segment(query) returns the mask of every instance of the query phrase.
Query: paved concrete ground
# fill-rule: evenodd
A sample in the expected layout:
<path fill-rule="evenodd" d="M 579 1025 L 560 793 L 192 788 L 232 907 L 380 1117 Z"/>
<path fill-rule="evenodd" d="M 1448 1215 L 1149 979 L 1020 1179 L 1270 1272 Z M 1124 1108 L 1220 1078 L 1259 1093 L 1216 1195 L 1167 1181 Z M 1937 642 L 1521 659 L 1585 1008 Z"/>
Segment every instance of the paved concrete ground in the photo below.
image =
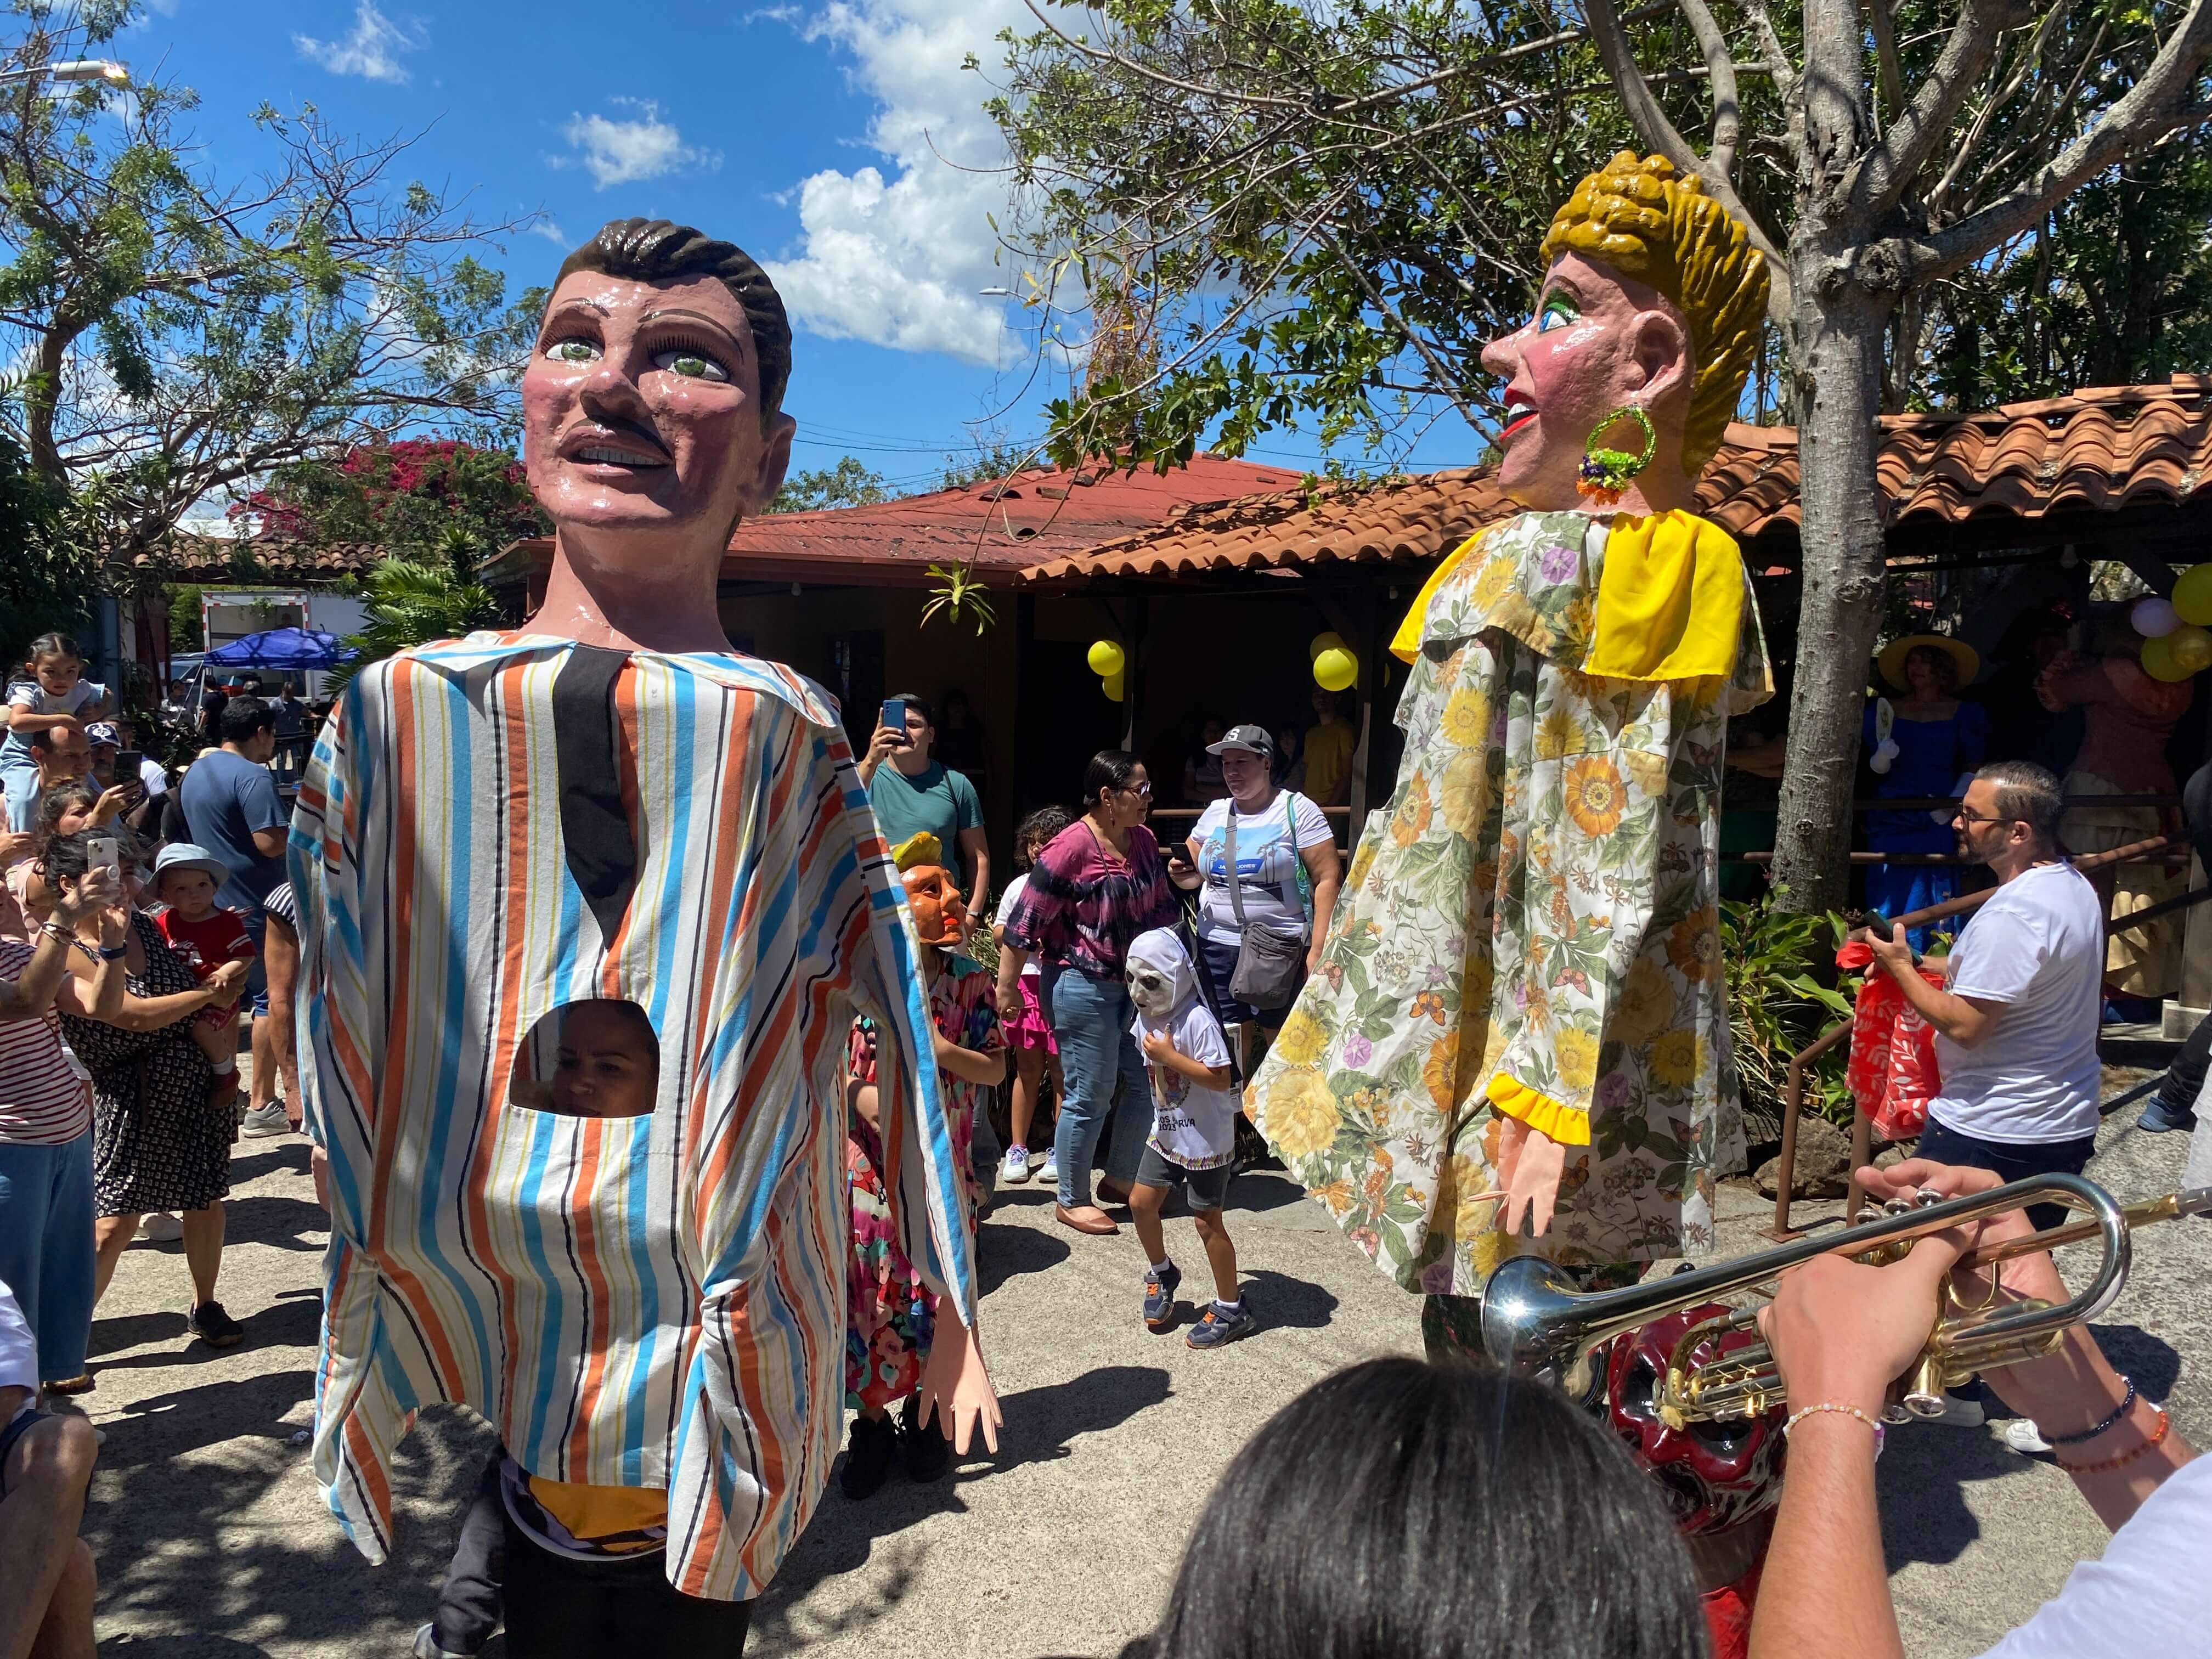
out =
<path fill-rule="evenodd" d="M 1264 1330 L 1228 1350 L 1204 1355 L 1144 1332 L 1135 1309 L 1142 1261 L 1133 1234 L 1088 1241 L 1054 1226 L 1043 1191 L 1015 1188 L 982 1227 L 986 1338 L 1007 1418 L 999 1455 L 974 1457 L 936 1487 L 894 1483 L 864 1505 L 830 1494 L 761 1607 L 750 1653 L 878 1658 L 887 1651 L 1007 1659 L 1111 1655 L 1157 1616 L 1188 1528 L 1219 1468 L 1270 1413 L 1316 1378 L 1363 1356 L 1417 1347 L 1414 1311 L 1280 1176 L 1240 1176 L 1232 1221 Z M 396 1472 L 402 1537 L 392 1561 L 371 1569 L 341 1539 L 288 1436 L 307 1422 L 323 1228 L 307 1176 L 303 1140 L 240 1142 L 223 1300 L 250 1330 L 247 1347 L 218 1355 L 184 1338 L 186 1283 L 178 1246 L 137 1246 L 127 1253 L 94 1334 L 100 1388 L 84 1400 L 108 1437 L 84 1528 L 101 1565 L 100 1634 L 106 1651 L 141 1659 L 401 1655 L 428 1608 L 488 1436 L 463 1413 L 427 1414 Z M 2061 1474 L 2007 1450 L 1994 1432 L 1925 1427 L 1894 1433 L 1881 1473 L 1892 1579 L 1913 1659 L 1966 1659 L 2057 1590 L 2073 1561 L 2101 1547 L 2102 1531 Z M 2144 1234 L 2132 1282 L 2099 1334 L 2154 1398 L 2169 1398 L 2189 1433 L 2212 1441 L 2211 1332 L 2200 1288 L 2212 1280 L 2212 1225 L 2188 1223 Z M 2146 1194 L 2178 1182 L 2185 1138 L 2136 1133 L 2131 1108 L 2108 1121 L 2097 1173 L 2126 1196 Z M 1731 1200 L 1731 1241 L 1751 1248 L 1766 1208 L 1747 1192 Z M 1204 1279 L 1188 1222 L 1170 1223 L 1170 1241 L 1191 1281 Z"/>

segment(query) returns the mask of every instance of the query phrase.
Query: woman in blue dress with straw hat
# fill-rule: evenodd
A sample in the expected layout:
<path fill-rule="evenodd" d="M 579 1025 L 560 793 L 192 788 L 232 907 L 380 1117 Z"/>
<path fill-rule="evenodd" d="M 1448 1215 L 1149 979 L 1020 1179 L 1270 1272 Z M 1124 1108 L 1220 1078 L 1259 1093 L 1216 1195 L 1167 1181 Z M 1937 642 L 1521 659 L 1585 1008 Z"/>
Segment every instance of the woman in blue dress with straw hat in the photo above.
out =
<path fill-rule="evenodd" d="M 1862 744 L 1875 777 L 1873 794 L 1878 799 L 1942 798 L 1960 793 L 1960 779 L 1982 764 L 1987 750 L 1989 723 L 1986 709 L 1956 695 L 1979 672 L 1978 657 L 1971 646 L 1948 636 L 1928 634 L 1903 637 L 1885 647 L 1876 660 L 1881 679 L 1895 695 L 1876 696 L 1866 710 Z M 1866 887 L 1867 907 L 1893 919 L 1954 897 L 1959 889 L 1955 866 L 1882 863 L 1868 867 Z M 1868 814 L 1865 842 L 1873 851 L 1897 854 L 1951 854 L 1958 846 L 1948 810 L 1904 809 Z M 1924 949 L 1929 928 L 1910 929 L 1914 949 Z"/>

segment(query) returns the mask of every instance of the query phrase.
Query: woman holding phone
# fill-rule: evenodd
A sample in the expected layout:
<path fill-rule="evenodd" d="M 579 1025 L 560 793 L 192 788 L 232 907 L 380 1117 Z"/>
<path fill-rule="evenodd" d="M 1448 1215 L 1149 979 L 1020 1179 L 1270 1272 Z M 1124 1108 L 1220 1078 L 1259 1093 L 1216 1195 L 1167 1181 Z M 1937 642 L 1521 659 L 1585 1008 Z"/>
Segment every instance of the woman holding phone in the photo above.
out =
<path fill-rule="evenodd" d="M 92 1078 L 97 1256 L 94 1288 L 102 1294 L 143 1214 L 163 1211 L 179 1212 L 194 1294 L 187 1329 L 213 1347 L 235 1346 L 244 1334 L 214 1297 L 223 1241 L 230 1154 L 240 1120 L 234 1109 L 216 1113 L 207 1105 L 212 1068 L 191 1036 L 192 1020 L 204 1007 L 234 1004 L 245 984 L 245 963 L 224 963 L 202 984 L 149 917 L 134 912 L 119 948 L 125 971 L 125 994 L 113 1013 L 60 1011 L 62 1035 Z M 90 830 L 53 837 L 34 863 L 25 904 L 35 925 L 43 921 L 59 892 L 119 852 L 111 830 Z M 71 969 L 88 1002 L 101 958 L 73 951 Z"/>

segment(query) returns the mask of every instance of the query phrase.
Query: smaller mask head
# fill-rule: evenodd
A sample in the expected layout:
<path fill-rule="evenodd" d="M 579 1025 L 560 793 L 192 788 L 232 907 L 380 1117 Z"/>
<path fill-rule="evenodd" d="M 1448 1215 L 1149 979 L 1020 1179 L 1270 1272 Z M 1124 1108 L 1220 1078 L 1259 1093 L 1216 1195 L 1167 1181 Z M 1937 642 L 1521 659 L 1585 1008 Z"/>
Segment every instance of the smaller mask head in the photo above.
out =
<path fill-rule="evenodd" d="M 957 949 L 965 939 L 969 918 L 955 882 L 941 865 L 916 865 L 902 872 L 902 878 L 918 936 L 922 944 L 948 949 Z"/>
<path fill-rule="evenodd" d="M 1172 1011 L 1177 1000 L 1175 981 L 1168 973 L 1150 963 L 1133 958 L 1126 969 L 1126 981 L 1133 1003 L 1139 1012 L 1154 1020 L 1164 1019 Z"/>

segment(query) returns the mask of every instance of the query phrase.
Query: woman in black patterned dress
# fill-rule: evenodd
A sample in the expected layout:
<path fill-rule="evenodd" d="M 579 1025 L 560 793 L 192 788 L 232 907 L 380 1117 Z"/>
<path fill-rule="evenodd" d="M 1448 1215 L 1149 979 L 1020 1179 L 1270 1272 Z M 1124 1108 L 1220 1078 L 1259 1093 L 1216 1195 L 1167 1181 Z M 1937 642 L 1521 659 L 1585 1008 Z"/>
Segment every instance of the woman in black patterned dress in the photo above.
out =
<path fill-rule="evenodd" d="M 97 1247 L 96 1292 L 102 1295 L 143 1213 L 167 1210 L 179 1212 L 194 1294 L 188 1327 L 212 1346 L 234 1346 L 243 1334 L 213 1297 L 222 1245 L 230 1151 L 238 1122 L 235 1105 L 211 1108 L 207 1101 L 212 1071 L 191 1035 L 191 1020 L 204 1008 L 234 1001 L 244 984 L 245 963 L 224 964 L 203 985 L 149 918 L 134 913 L 127 944 L 127 995 L 114 1024 L 61 1014 L 64 1038 L 92 1076 L 94 1106 L 94 1152 Z M 88 835 L 54 836 L 42 855 L 28 888 L 33 914 L 46 902 L 45 882 L 82 873 Z M 88 981 L 94 963 L 76 961 L 71 970 Z"/>

